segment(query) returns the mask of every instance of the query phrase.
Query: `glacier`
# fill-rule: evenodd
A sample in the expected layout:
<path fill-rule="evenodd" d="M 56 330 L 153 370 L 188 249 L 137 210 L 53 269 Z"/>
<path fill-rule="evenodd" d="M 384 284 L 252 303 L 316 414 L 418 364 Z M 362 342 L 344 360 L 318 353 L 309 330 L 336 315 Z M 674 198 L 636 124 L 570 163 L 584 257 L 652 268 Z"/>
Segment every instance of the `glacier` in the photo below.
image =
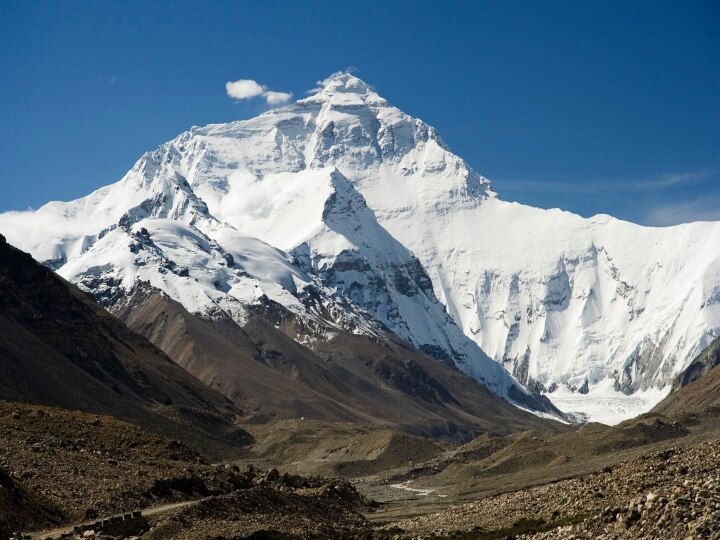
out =
<path fill-rule="evenodd" d="M 448 148 L 434 128 L 388 104 L 374 89 L 350 73 L 336 73 L 323 82 L 315 94 L 252 119 L 193 128 L 143 156 L 121 180 L 73 202 L 51 202 L 35 211 L 0 213 L 0 230 L 11 242 L 88 291 L 109 307 L 142 280 L 182 303 L 189 311 L 210 317 L 221 309 L 242 326 L 246 306 L 264 295 L 306 319 L 315 331 L 295 338 L 311 346 L 315 339 L 332 339 L 332 327 L 372 335 L 386 328 L 425 352 L 476 377 L 500 395 L 521 405 L 527 389 L 544 394 L 561 409 L 585 419 L 614 423 L 649 409 L 667 393 L 671 381 L 720 331 L 720 223 L 701 222 L 661 228 L 645 227 L 603 215 L 586 218 L 556 209 L 544 210 L 501 200 L 488 181 Z"/>

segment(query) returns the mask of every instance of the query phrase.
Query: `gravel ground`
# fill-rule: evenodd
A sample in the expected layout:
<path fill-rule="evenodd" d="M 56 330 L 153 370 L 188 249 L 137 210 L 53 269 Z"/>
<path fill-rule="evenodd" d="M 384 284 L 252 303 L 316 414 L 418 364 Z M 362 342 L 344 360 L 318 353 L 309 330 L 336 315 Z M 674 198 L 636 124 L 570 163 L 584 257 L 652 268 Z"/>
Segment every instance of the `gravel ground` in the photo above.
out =
<path fill-rule="evenodd" d="M 405 536 L 424 538 L 443 536 L 475 538 L 505 538 L 496 534 L 504 531 L 519 538 L 556 539 L 565 538 L 588 539 L 644 538 L 651 539 L 720 538 L 720 440 L 687 448 L 673 448 L 651 453 L 589 476 L 505 494 L 455 506 L 433 514 L 401 521 L 385 526 L 386 531 L 402 529 Z"/>
<path fill-rule="evenodd" d="M 196 504 L 153 519 L 149 538 L 205 538 L 212 534 L 222 537 L 278 528 L 284 532 L 303 535 L 330 530 L 334 527 L 365 526 L 361 511 L 366 510 L 366 502 L 347 481 L 283 474 L 273 468 L 263 471 L 251 466 L 242 471 L 235 465 L 210 465 L 198 454 L 180 442 L 151 434 L 119 420 L 47 407 L 0 402 L 0 540 L 13 531 L 46 530 L 173 502 L 202 500 Z"/>

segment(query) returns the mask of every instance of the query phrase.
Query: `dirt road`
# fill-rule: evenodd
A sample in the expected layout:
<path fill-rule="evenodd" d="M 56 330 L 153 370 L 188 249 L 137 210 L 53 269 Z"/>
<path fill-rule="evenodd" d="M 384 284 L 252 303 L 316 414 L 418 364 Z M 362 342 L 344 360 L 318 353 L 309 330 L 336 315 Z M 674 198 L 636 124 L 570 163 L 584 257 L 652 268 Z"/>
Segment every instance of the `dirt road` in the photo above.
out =
<path fill-rule="evenodd" d="M 178 509 L 194 505 L 213 497 L 206 497 L 201 499 L 165 504 L 151 507 L 141 510 L 142 517 L 149 517 L 158 515 Z M 72 532 L 75 527 L 95 523 L 103 519 L 107 519 L 114 516 L 107 516 L 100 519 L 69 525 L 56 529 L 33 533 L 29 535 L 32 540 L 52 540 L 58 538 L 63 534 Z"/>

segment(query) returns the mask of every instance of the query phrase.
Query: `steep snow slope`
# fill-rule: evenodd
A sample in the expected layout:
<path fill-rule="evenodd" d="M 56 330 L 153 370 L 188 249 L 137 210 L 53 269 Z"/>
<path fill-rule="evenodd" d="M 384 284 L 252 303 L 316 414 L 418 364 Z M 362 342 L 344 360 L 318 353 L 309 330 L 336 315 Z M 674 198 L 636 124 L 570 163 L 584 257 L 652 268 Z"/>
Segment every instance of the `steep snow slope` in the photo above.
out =
<path fill-rule="evenodd" d="M 275 300 L 314 318 L 301 294 L 311 285 L 335 311 L 338 324 L 372 332 L 367 313 L 408 341 L 442 359 L 452 358 L 463 370 L 484 379 L 503 395 L 512 384 L 483 354 L 483 350 L 524 383 L 548 392 L 551 399 L 592 415 L 612 402 L 617 409 L 602 419 L 612 422 L 647 408 L 662 397 L 664 387 L 720 330 L 720 223 L 698 223 L 657 230 L 600 216 L 588 219 L 557 210 L 541 210 L 499 200 L 485 179 L 450 151 L 431 127 L 391 106 L 372 89 L 351 74 L 337 74 L 326 80 L 316 95 L 245 121 L 194 128 L 142 158 L 123 180 L 72 203 L 50 203 L 36 212 L 0 214 L 0 232 L 88 289 L 115 288 L 111 280 L 92 281 L 99 273 L 128 282 L 163 263 L 149 261 L 139 270 L 122 258 L 122 242 L 146 234 L 192 279 L 175 286 L 176 278 L 166 272 L 152 283 L 196 312 L 232 305 L 241 324 L 242 304 L 252 300 L 256 284 Z M 170 230 L 167 222 L 139 224 L 146 218 L 163 218 L 182 223 L 191 230 Z M 254 237 L 231 249 L 222 236 Z M 190 257 L 179 254 L 189 242 L 201 252 Z M 247 242 L 263 247 L 254 256 L 247 253 Z M 279 249 L 273 263 L 265 262 L 271 246 Z M 228 254 L 241 268 L 222 265 Z M 189 233 L 202 235 L 205 245 Z"/>

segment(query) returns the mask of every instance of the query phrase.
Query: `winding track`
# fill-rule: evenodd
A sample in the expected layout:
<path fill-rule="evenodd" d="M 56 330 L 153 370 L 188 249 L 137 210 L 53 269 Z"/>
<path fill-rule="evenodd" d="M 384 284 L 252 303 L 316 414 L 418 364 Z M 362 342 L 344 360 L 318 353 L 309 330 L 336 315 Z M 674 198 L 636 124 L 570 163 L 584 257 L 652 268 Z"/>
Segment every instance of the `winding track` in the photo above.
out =
<path fill-rule="evenodd" d="M 212 498 L 212 496 L 195 500 L 159 505 L 141 510 L 142 517 L 149 517 L 154 516 L 182 508 L 195 505 L 201 502 Z M 65 526 L 60 528 L 33 533 L 30 533 L 31 540 L 52 540 L 57 538 L 66 533 L 73 531 L 74 527 L 94 523 L 101 520 L 96 518 L 96 520 L 88 521 Z M 107 519 L 114 516 L 108 516 L 100 519 Z"/>

